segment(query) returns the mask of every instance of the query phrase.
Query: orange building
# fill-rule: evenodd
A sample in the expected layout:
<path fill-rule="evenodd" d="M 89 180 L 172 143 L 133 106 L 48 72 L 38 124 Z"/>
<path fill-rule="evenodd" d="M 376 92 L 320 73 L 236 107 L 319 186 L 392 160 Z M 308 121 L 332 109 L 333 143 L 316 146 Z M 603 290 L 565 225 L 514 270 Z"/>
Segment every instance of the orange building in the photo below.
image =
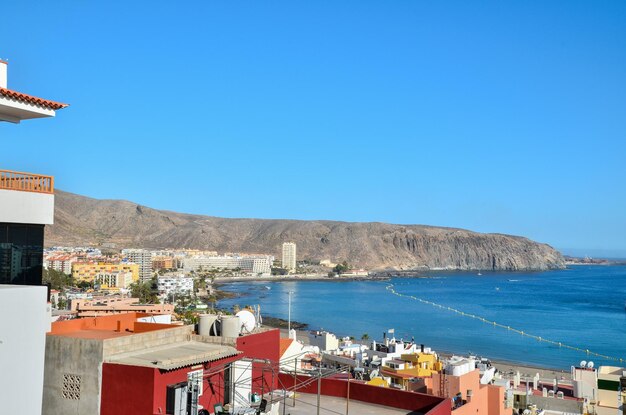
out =
<path fill-rule="evenodd" d="M 152 260 L 152 269 L 155 271 L 162 269 L 172 269 L 175 267 L 174 264 L 174 258 L 170 257 L 153 257 Z"/>
<path fill-rule="evenodd" d="M 512 415 L 513 408 L 505 408 L 505 387 L 489 384 L 480 384 L 480 371 L 476 368 L 473 360 L 453 358 L 440 373 L 433 373 L 432 378 L 427 379 L 428 390 L 434 395 L 452 399 L 453 403 L 452 415 Z"/>

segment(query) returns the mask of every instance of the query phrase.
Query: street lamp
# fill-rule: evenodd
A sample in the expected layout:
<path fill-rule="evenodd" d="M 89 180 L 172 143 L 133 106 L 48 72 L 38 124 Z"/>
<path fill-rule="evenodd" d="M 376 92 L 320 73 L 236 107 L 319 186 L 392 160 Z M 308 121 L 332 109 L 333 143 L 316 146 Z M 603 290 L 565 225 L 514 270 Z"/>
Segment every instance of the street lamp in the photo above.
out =
<path fill-rule="evenodd" d="M 289 291 L 288 294 L 288 335 L 290 338 L 291 324 L 291 300 L 293 292 L 294 291 Z"/>

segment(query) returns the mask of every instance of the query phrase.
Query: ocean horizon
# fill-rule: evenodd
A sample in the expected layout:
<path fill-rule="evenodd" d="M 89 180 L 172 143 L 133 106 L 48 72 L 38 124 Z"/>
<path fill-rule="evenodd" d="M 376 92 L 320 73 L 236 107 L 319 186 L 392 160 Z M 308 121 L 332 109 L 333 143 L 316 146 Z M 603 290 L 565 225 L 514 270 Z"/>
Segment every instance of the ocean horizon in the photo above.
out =
<path fill-rule="evenodd" d="M 394 329 L 395 337 L 422 343 L 436 351 L 477 355 L 497 360 L 561 369 L 566 369 L 582 360 L 593 361 L 598 365 L 625 366 L 626 360 L 626 266 L 594 266 L 578 265 L 562 270 L 535 272 L 465 272 L 434 271 L 417 278 L 402 277 L 385 280 L 353 280 L 233 282 L 222 286 L 222 290 L 239 293 L 240 297 L 221 300 L 218 305 L 223 308 L 259 304 L 263 315 L 288 319 L 288 292 L 292 292 L 292 320 L 309 324 L 310 329 L 325 329 L 339 336 L 353 336 L 359 340 L 366 333 L 370 339 L 380 340 L 389 329 Z"/>

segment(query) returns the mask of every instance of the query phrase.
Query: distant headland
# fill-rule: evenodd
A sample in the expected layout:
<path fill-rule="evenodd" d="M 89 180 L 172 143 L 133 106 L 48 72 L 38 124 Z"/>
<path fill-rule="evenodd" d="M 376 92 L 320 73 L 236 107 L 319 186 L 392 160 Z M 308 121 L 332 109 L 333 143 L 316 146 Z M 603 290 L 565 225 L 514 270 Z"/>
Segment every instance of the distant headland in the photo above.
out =
<path fill-rule="evenodd" d="M 283 241 L 295 241 L 298 247 L 298 258 L 315 261 L 330 258 L 338 262 L 346 260 L 353 265 L 373 270 L 426 270 L 430 269 L 457 270 L 498 270 L 513 271 L 558 269 L 566 266 L 562 254 L 550 246 L 518 236 L 479 233 L 461 229 L 420 225 L 400 225 L 374 222 L 358 223 L 318 220 L 310 221 L 263 219 L 231 219 L 158 210 L 121 200 L 100 200 L 56 190 L 55 224 L 46 228 L 46 242 L 48 246 L 65 245 L 115 246 L 145 248 L 183 248 L 210 249 L 223 252 L 265 252 L 278 255 Z"/>

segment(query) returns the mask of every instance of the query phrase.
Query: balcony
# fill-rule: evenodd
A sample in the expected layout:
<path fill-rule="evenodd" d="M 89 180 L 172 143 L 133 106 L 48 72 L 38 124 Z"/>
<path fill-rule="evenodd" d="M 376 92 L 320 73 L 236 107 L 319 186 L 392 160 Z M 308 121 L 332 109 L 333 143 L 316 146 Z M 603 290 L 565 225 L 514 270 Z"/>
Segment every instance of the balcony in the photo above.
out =
<path fill-rule="evenodd" d="M 54 194 L 54 177 L 50 176 L 4 170 L 0 170 L 0 189 L 14 190 L 32 192 Z"/>
<path fill-rule="evenodd" d="M 42 224 L 43 225 L 52 224 L 54 215 L 54 178 L 51 176 L 40 175 L 4 170 L 0 170 L 0 223 Z"/>

